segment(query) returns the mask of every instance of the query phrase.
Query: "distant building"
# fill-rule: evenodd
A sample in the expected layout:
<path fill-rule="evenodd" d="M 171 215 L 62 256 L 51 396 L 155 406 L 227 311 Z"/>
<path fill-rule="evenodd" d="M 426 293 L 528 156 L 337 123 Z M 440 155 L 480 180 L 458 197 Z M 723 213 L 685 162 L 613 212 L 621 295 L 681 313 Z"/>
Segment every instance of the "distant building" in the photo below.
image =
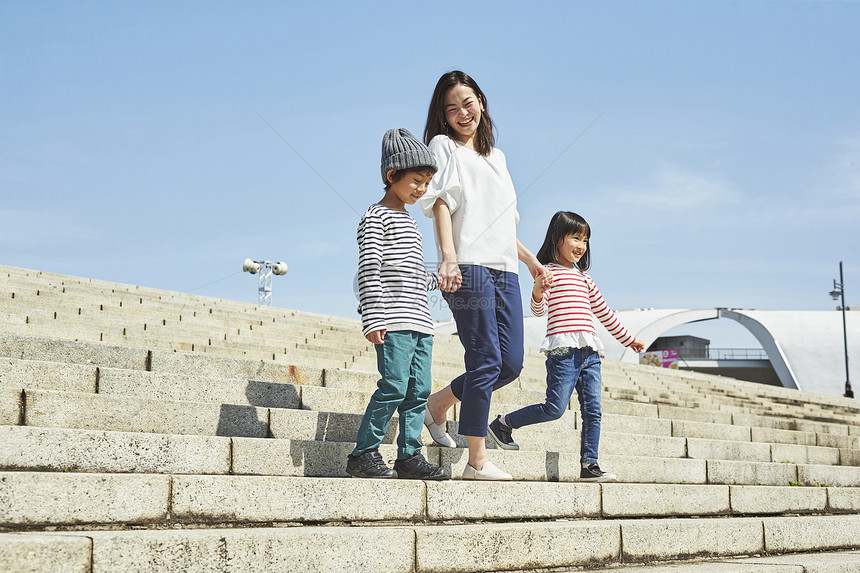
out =
<path fill-rule="evenodd" d="M 679 359 L 706 359 L 710 356 L 708 355 L 710 340 L 688 335 L 676 336 L 659 337 L 649 346 L 648 351 L 667 350 L 677 350 L 679 354 Z"/>
<path fill-rule="evenodd" d="M 846 382 L 844 342 L 841 311 L 759 311 L 747 309 L 714 308 L 710 309 L 647 309 L 616 310 L 619 320 L 649 348 L 665 333 L 684 324 L 717 319 L 729 319 L 746 328 L 762 346 L 757 349 L 712 349 L 707 341 L 701 340 L 695 347 L 696 337 L 665 337 L 684 339 L 685 345 L 676 349 L 704 353 L 708 358 L 679 357 L 678 368 L 698 371 L 843 397 Z M 848 361 L 854 375 L 860 360 L 860 314 L 856 306 L 849 306 L 847 315 Z M 623 347 L 597 322 L 597 331 L 606 348 L 606 359 L 638 363 L 639 355 L 628 348 Z M 545 334 L 546 317 L 526 317 L 525 322 L 525 346 L 539 347 Z"/>

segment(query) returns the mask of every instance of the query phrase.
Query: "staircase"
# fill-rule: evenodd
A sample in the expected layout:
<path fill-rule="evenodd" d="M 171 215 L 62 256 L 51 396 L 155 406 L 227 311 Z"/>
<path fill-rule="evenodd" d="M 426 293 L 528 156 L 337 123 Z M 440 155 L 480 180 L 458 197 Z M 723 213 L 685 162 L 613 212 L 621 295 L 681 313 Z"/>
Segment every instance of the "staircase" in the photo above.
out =
<path fill-rule="evenodd" d="M 363 411 L 376 384 L 375 351 L 361 335 L 359 321 L 10 267 L 0 266 L 0 572 L 230 572 L 291 571 L 408 572 L 595 571 L 834 572 L 860 571 L 860 409 L 853 400 L 760 385 L 720 377 L 605 361 L 600 464 L 619 478 L 619 484 L 579 483 L 579 416 L 577 399 L 562 420 L 516 430 L 520 451 L 491 450 L 491 459 L 517 480 L 509 483 L 353 479 L 344 472 Z M 528 348 L 522 377 L 494 395 L 491 416 L 544 399 L 545 375 L 542 355 Z M 434 342 L 433 380 L 437 390 L 462 371 L 462 350 L 456 337 L 438 335 Z M 457 432 L 458 407 L 447 425 L 460 448 L 425 447 L 426 458 L 460 476 L 466 463 L 465 441 Z M 396 417 L 380 450 L 387 461 L 396 458 Z"/>

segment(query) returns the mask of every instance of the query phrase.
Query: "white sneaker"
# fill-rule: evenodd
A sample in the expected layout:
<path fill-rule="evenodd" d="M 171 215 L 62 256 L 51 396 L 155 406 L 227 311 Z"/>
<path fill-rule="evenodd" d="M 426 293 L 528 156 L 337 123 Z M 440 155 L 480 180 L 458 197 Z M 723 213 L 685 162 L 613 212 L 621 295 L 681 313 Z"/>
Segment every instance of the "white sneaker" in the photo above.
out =
<path fill-rule="evenodd" d="M 491 462 L 487 460 L 481 470 L 477 470 L 469 464 L 465 466 L 462 478 L 464 480 L 503 481 L 513 481 L 512 475 L 499 469 Z"/>
<path fill-rule="evenodd" d="M 425 412 L 424 424 L 430 433 L 433 440 L 440 446 L 451 448 L 456 448 L 456 444 L 449 434 L 446 431 L 446 424 L 436 424 L 428 408 Z"/>

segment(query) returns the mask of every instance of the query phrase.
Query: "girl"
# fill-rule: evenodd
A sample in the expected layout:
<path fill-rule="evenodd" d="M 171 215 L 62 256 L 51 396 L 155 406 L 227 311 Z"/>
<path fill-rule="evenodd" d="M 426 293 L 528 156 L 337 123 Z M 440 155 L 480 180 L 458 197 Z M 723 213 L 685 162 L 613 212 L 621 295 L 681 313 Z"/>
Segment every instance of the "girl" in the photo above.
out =
<path fill-rule="evenodd" d="M 601 482 L 616 481 L 616 476 L 602 471 L 597 462 L 601 415 L 601 389 L 600 356 L 604 348 L 596 333 L 591 317 L 592 313 L 621 344 L 639 352 L 644 351 L 644 345 L 624 328 L 607 305 L 587 272 L 591 261 L 589 243 L 591 232 L 588 223 L 575 212 L 558 212 L 553 217 L 536 258 L 552 272 L 553 282 L 549 288 L 544 288 L 541 276 L 537 276 L 531 299 L 531 308 L 534 315 L 542 316 L 548 312 L 547 333 L 540 350 L 546 353 L 547 385 L 546 402 L 529 406 L 497 418 L 490 424 L 489 432 L 494 441 L 503 449 L 515 450 L 520 448 L 512 439 L 511 430 L 528 425 L 559 419 L 568 406 L 572 393 L 576 388 L 582 419 L 581 444 L 581 481 Z"/>
<path fill-rule="evenodd" d="M 523 366 L 523 338 L 522 303 L 518 278 L 518 259 L 526 264 L 532 275 L 542 276 L 541 285 L 550 284 L 551 276 L 531 253 L 516 239 L 516 195 L 503 152 L 494 147 L 493 124 L 488 112 L 486 96 L 471 77 L 459 70 L 444 74 L 437 83 L 429 107 L 424 137 L 439 166 L 427 193 L 419 202 L 426 216 L 435 218 L 436 239 L 440 254 L 440 287 L 455 319 L 460 340 L 464 347 L 466 372 L 429 397 L 425 423 L 436 442 L 446 447 L 456 447 L 445 429 L 447 411 L 458 401 L 462 401 L 459 432 L 466 437 L 470 454 L 462 479 L 511 480 L 512 476 L 489 462 L 485 446 L 491 393 L 517 378 Z"/>

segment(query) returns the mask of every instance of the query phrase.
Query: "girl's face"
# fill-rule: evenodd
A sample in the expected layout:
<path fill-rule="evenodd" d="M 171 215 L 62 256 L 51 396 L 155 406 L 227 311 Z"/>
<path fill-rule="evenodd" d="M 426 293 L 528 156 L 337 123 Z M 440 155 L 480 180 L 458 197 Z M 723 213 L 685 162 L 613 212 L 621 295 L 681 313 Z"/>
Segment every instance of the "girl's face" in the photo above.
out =
<path fill-rule="evenodd" d="M 584 230 L 574 234 L 569 234 L 559 241 L 558 250 L 558 263 L 564 266 L 571 268 L 575 263 L 579 263 L 580 259 L 585 255 L 588 245 L 588 237 Z"/>
<path fill-rule="evenodd" d="M 446 122 L 454 132 L 455 139 L 468 147 L 477 132 L 483 110 L 483 105 L 479 98 L 471 88 L 461 84 L 458 84 L 448 90 L 444 97 L 445 115 Z"/>

